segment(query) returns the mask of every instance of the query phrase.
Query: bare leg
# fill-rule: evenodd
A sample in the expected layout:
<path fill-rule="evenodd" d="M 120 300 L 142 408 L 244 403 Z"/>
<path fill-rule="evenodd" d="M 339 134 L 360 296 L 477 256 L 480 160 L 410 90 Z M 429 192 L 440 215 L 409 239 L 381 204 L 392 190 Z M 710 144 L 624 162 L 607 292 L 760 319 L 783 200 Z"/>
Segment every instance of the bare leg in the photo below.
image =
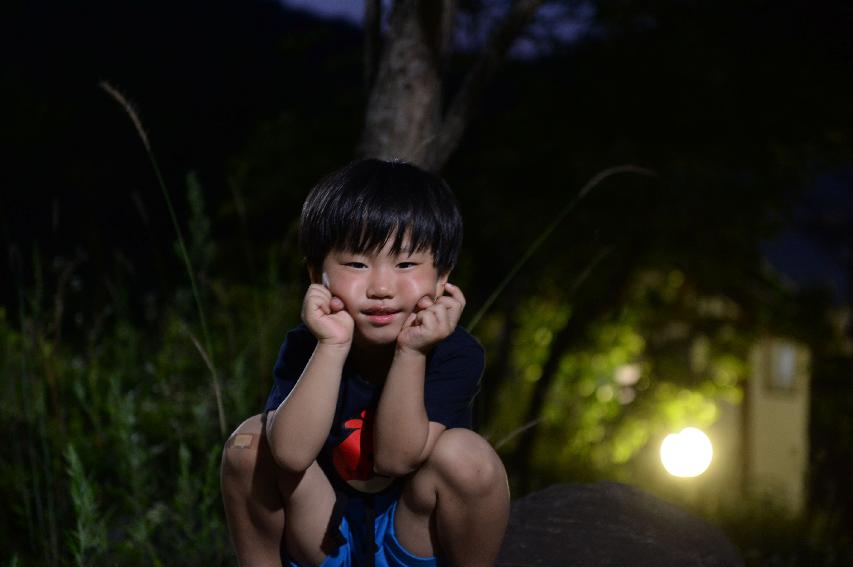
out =
<path fill-rule="evenodd" d="M 227 520 L 239 563 L 249 566 L 281 565 L 280 552 L 284 541 L 291 557 L 298 562 L 316 565 L 324 560 L 325 554 L 320 548 L 336 497 L 328 480 L 316 462 L 302 474 L 289 474 L 276 466 L 270 453 L 260 414 L 244 421 L 226 442 L 221 467 L 221 487 Z"/>
<path fill-rule="evenodd" d="M 492 566 L 497 557 L 509 517 L 509 492 L 505 470 L 501 461 L 488 442 L 474 432 L 464 429 L 452 429 L 444 432 L 438 440 L 430 457 L 408 481 L 398 504 L 395 525 L 398 539 L 405 548 L 416 555 L 429 556 L 438 552 L 453 565 L 466 567 Z"/>

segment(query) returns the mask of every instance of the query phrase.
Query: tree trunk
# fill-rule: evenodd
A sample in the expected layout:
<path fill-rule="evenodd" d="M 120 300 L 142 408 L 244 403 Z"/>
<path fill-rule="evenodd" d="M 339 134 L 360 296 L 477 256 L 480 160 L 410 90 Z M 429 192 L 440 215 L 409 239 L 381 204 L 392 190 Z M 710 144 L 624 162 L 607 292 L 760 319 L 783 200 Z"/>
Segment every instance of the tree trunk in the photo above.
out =
<path fill-rule="evenodd" d="M 424 166 L 428 163 L 427 152 L 431 141 L 435 139 L 440 126 L 442 81 L 441 72 L 440 37 L 452 31 L 441 26 L 443 10 L 452 10 L 453 1 L 400 0 L 394 4 L 389 20 L 389 27 L 384 48 L 369 96 L 364 128 L 358 150 L 360 156 L 387 159 L 400 159 Z"/>
<path fill-rule="evenodd" d="M 485 91 L 486 86 L 515 39 L 531 19 L 543 0 L 516 0 L 504 20 L 498 24 L 477 62 L 467 74 L 451 103 L 446 105 L 443 96 L 443 74 L 451 52 L 456 8 L 456 0 L 397 0 L 393 5 L 386 38 L 376 69 L 372 68 L 378 43 L 378 11 L 381 3 L 376 0 L 366 0 L 365 77 L 369 91 L 364 127 L 356 153 L 361 157 L 405 160 L 432 171 L 439 171 L 456 148 L 470 119 L 472 110 Z"/>

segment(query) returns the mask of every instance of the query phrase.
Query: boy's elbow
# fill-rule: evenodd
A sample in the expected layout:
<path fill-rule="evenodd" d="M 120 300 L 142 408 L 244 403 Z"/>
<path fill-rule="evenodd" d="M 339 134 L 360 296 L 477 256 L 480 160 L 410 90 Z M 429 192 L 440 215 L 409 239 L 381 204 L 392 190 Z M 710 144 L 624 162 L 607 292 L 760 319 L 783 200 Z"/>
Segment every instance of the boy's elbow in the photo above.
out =
<path fill-rule="evenodd" d="M 415 460 L 399 456 L 382 455 L 381 453 L 374 454 L 374 469 L 376 473 L 387 476 L 396 477 L 400 477 L 405 476 L 417 470 L 421 464 Z"/>
<path fill-rule="evenodd" d="M 269 444 L 271 457 L 275 465 L 284 471 L 289 473 L 300 474 L 306 471 L 310 467 L 314 460 L 306 455 L 302 455 L 291 446 L 276 439 L 272 432 L 268 430 L 267 437 Z"/>
<path fill-rule="evenodd" d="M 288 473 L 300 474 L 306 471 L 313 462 L 313 459 L 309 459 L 294 455 L 292 451 L 280 451 L 272 450 L 272 455 L 273 461 L 277 467 Z"/>

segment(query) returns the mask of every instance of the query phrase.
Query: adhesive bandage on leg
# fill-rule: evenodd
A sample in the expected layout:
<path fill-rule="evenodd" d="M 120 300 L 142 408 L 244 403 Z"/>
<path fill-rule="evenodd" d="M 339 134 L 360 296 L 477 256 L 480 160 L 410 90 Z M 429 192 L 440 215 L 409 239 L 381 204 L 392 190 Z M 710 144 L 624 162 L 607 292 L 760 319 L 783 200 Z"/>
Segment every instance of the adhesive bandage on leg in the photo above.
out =
<path fill-rule="evenodd" d="M 233 437 L 231 445 L 232 448 L 249 448 L 252 446 L 255 435 L 253 434 L 238 434 Z"/>

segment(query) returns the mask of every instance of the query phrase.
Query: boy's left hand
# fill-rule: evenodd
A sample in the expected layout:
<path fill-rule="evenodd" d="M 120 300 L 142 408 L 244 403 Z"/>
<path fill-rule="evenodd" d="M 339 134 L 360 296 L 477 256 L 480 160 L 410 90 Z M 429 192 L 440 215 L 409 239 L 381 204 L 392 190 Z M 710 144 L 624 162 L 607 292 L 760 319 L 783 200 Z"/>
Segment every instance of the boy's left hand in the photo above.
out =
<path fill-rule="evenodd" d="M 460 288 L 448 282 L 445 286 L 445 294 L 436 300 L 428 296 L 421 298 L 416 305 L 415 310 L 408 318 L 404 324 L 397 338 L 397 344 L 398 348 L 414 350 L 426 354 L 436 344 L 450 335 L 455 330 L 465 305 L 465 298 Z"/>

